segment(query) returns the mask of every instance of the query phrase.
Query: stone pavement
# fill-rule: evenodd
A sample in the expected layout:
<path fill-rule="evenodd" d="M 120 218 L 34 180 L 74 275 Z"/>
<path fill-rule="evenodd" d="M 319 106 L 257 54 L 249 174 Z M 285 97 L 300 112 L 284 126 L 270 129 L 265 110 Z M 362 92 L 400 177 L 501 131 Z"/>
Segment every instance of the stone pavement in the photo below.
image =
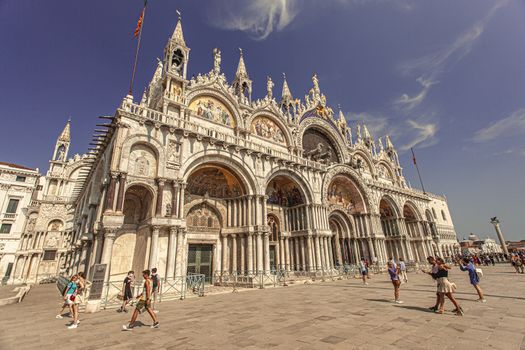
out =
<path fill-rule="evenodd" d="M 95 314 L 81 314 L 81 325 L 75 330 L 65 329 L 69 319 L 55 320 L 60 301 L 55 285 L 36 286 L 22 304 L 6 306 L 1 309 L 0 324 L 0 350 L 39 349 L 157 349 L 259 349 L 264 348 L 289 349 L 525 349 L 525 275 L 515 275 L 511 266 L 484 267 L 485 276 L 482 283 L 489 301 L 485 304 L 477 303 L 474 289 L 468 283 L 468 275 L 455 268 L 449 276 L 459 286 L 456 296 L 466 312 L 466 316 L 458 317 L 449 312 L 441 316 L 428 311 L 435 299 L 434 286 L 429 275 L 409 273 L 409 285 L 402 285 L 401 297 L 405 304 L 392 304 L 393 288 L 386 275 L 374 275 L 367 286 L 362 286 L 357 279 L 320 282 L 260 290 L 258 289 L 162 303 L 159 307 L 160 329 L 150 329 L 151 320 L 146 313 L 138 317 L 143 325 L 130 332 L 120 331 L 131 315 L 108 310 Z M 446 302 L 447 311 L 453 309 L 451 302 Z"/>

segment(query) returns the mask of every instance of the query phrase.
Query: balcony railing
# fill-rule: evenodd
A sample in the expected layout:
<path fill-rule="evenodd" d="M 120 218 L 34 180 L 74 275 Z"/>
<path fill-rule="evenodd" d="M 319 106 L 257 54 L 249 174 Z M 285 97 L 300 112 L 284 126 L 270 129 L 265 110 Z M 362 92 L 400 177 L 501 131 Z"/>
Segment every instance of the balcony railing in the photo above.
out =
<path fill-rule="evenodd" d="M 13 220 L 13 222 L 16 218 L 18 214 L 14 213 L 3 213 L 2 215 L 2 219 L 5 220 Z"/>
<path fill-rule="evenodd" d="M 277 150 L 238 136 L 219 131 L 213 128 L 204 126 L 191 121 L 182 119 L 178 116 L 170 116 L 143 106 L 137 105 L 132 103 L 124 102 L 121 108 L 123 111 L 149 120 L 153 122 L 161 123 L 191 132 L 204 137 L 207 137 L 242 148 L 248 149 L 262 154 L 278 158 L 304 166 L 312 167 L 318 169 L 322 169 L 326 166 L 318 162 L 306 159 L 287 152 Z"/>

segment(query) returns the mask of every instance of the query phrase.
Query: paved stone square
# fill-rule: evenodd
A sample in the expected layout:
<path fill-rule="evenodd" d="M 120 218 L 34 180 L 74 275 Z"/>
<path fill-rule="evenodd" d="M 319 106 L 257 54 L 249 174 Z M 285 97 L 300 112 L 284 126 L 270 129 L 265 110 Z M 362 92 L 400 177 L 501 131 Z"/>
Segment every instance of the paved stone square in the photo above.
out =
<path fill-rule="evenodd" d="M 456 296 L 467 313 L 464 317 L 455 316 L 449 311 L 444 315 L 434 314 L 426 309 L 435 302 L 434 285 L 428 275 L 411 273 L 409 283 L 402 286 L 401 297 L 405 304 L 397 305 L 392 303 L 393 295 L 392 287 L 386 275 L 374 275 L 367 286 L 363 286 L 355 279 L 298 284 L 287 287 L 250 290 L 161 303 L 159 307 L 160 329 L 150 329 L 151 320 L 147 314 L 140 315 L 141 326 L 130 332 L 121 331 L 121 326 L 127 322 L 130 315 L 108 310 L 95 314 L 81 314 L 81 324 L 77 330 L 66 330 L 69 319 L 54 319 L 61 302 L 55 285 L 36 286 L 22 304 L 3 307 L 0 319 L 0 349 L 154 349 L 258 349 L 265 348 L 290 349 L 525 349 L 525 296 L 523 292 L 525 285 L 525 275 L 515 275 L 511 266 L 484 267 L 485 276 L 482 282 L 488 300 L 486 304 L 477 303 L 474 290 L 468 283 L 468 275 L 455 268 L 449 277 L 459 286 Z M 445 309 L 452 310 L 452 304 L 448 302 Z"/>

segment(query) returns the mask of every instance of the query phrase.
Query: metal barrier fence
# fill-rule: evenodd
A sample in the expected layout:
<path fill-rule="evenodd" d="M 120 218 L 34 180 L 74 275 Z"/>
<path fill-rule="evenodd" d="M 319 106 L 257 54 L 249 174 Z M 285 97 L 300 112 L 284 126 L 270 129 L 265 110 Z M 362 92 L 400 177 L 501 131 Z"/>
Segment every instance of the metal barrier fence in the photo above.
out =
<path fill-rule="evenodd" d="M 159 289 L 157 293 L 157 302 L 161 302 L 164 300 L 184 299 L 193 296 L 204 296 L 205 288 L 205 280 L 206 276 L 203 274 L 189 274 L 186 276 L 179 276 L 173 279 L 166 279 L 160 278 Z M 117 281 L 112 281 L 104 283 L 104 294 L 101 303 L 101 308 L 105 309 L 110 308 L 116 308 L 122 305 L 123 301 L 119 297 L 123 292 L 124 287 L 123 282 Z M 132 283 L 132 293 L 135 298 L 143 292 L 143 281 L 138 281 L 138 280 Z"/>

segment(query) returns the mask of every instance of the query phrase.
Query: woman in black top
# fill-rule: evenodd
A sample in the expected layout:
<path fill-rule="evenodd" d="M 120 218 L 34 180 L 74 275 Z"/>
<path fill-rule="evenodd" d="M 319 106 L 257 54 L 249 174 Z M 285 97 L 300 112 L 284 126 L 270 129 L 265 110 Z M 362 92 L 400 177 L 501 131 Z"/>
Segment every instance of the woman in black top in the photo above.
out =
<path fill-rule="evenodd" d="M 448 280 L 448 271 L 452 268 L 445 264 L 442 258 L 437 257 L 436 261 L 438 268 L 437 272 L 433 276 L 437 281 L 437 291 L 439 295 L 439 309 L 435 312 L 442 314 L 444 313 L 444 297 L 446 296 L 456 307 L 453 311 L 459 316 L 463 316 L 463 311 L 456 299 L 454 298 L 453 293 L 456 289 L 456 285 Z"/>
<path fill-rule="evenodd" d="M 133 298 L 132 288 L 132 284 L 134 281 L 134 271 L 129 271 L 128 274 L 124 280 L 123 285 L 123 293 L 122 291 L 123 299 L 123 303 L 120 309 L 119 308 L 119 312 L 127 312 L 126 307 L 126 306 Z"/>

